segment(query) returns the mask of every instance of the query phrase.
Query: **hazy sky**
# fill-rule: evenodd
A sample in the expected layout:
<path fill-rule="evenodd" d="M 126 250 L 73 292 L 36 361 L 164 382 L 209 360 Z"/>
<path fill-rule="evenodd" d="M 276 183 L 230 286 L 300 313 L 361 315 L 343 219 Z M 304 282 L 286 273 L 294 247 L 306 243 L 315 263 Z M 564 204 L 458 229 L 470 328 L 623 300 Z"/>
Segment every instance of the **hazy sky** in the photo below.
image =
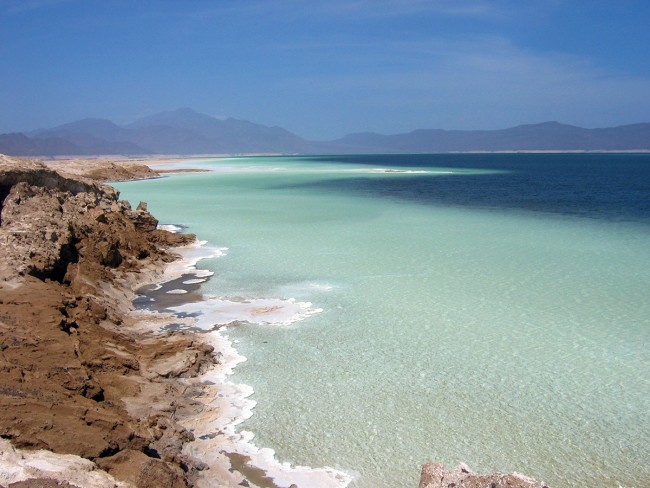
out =
<path fill-rule="evenodd" d="M 358 131 L 404 132 L 419 128 L 489 129 L 553 120 L 592 128 L 650 121 L 650 0 L 314 0 L 0 0 L 0 132 L 33 130 L 88 117 L 100 117 L 123 123 L 164 110 L 187 107 L 218 117 L 234 117 L 286 128 L 310 139 L 327 139 Z"/>

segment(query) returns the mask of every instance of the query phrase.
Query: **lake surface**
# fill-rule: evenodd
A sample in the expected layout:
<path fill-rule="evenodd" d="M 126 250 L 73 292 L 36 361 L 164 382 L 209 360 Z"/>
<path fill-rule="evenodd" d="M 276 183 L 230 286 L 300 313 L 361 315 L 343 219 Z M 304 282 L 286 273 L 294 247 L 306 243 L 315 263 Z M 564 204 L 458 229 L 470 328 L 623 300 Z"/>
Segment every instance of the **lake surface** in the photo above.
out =
<path fill-rule="evenodd" d="M 243 324 L 226 332 L 248 360 L 237 367 L 233 380 L 254 387 L 255 414 L 240 427 L 255 433 L 255 444 L 274 449 L 279 460 L 305 466 L 330 466 L 355 474 L 354 487 L 417 487 L 421 463 L 431 459 L 451 467 L 462 461 L 477 471 L 519 471 L 557 487 L 650 487 L 650 159 L 646 154 L 448 154 L 231 158 L 184 165 L 214 170 L 115 185 L 134 205 L 143 199 L 161 223 L 181 224 L 211 244 L 230 248 L 223 258 L 202 261 L 198 266 L 216 273 L 202 290 L 221 297 L 278 297 L 310 302 L 322 312 L 283 328 Z"/>

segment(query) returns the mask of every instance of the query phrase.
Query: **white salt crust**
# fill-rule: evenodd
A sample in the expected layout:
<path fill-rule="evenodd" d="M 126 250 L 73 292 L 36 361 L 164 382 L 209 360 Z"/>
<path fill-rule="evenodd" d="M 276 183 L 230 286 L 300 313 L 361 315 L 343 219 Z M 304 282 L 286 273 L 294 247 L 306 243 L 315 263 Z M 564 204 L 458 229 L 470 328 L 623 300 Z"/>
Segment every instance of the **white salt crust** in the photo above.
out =
<path fill-rule="evenodd" d="M 228 454 L 245 457 L 247 465 L 264 471 L 266 476 L 271 478 L 278 487 L 287 488 L 293 484 L 299 487 L 320 488 L 333 488 L 346 487 L 354 480 L 350 474 L 331 468 L 316 468 L 288 465 L 277 460 L 272 449 L 258 447 L 252 442 L 254 434 L 247 431 L 238 431 L 237 426 L 252 415 L 256 402 L 248 398 L 255 392 L 249 385 L 232 383 L 228 378 L 238 364 L 246 360 L 234 347 L 227 335 L 227 325 L 236 322 L 245 322 L 262 326 L 281 327 L 296 323 L 322 311 L 308 302 L 299 302 L 292 298 L 249 298 L 208 296 L 204 301 L 191 303 L 172 308 L 173 312 L 188 314 L 180 321 L 206 331 L 200 337 L 215 348 L 217 361 L 210 369 L 198 377 L 181 380 L 202 388 L 202 394 L 193 399 L 203 404 L 201 413 L 191 418 L 180 419 L 180 423 L 194 433 L 195 440 L 185 445 L 184 452 L 204 462 L 210 467 L 196 483 L 197 488 L 238 487 L 244 479 L 242 474 L 232 468 Z M 182 260 L 171 263 L 165 271 L 163 281 L 169 281 L 185 274 L 194 275 L 196 279 L 186 280 L 191 283 L 209 277 L 213 273 L 197 270 L 196 265 L 200 260 L 223 256 L 228 248 L 207 247 L 205 241 L 200 241 L 174 250 L 182 255 Z M 153 320 L 150 326 L 160 328 L 160 322 Z M 179 322 L 172 314 L 168 321 Z"/>

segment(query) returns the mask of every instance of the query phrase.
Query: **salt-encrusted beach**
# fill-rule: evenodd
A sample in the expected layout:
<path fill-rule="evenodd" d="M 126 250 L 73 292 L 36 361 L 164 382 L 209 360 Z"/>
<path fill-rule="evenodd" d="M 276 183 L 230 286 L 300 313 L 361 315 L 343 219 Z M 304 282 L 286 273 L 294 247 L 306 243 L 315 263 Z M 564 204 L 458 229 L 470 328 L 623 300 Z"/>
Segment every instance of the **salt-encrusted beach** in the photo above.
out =
<path fill-rule="evenodd" d="M 345 487 L 351 480 L 350 475 L 328 468 L 292 467 L 276 459 L 270 449 L 261 449 L 253 444 L 253 433 L 237 430 L 238 425 L 252 415 L 256 403 L 248 398 L 253 392 L 249 386 L 234 383 L 228 379 L 234 368 L 246 358 L 239 354 L 227 335 L 227 328 L 242 322 L 272 327 L 285 326 L 304 319 L 319 311 L 308 304 L 289 299 L 268 299 L 238 300 L 199 296 L 194 293 L 198 284 L 204 282 L 212 273 L 197 269 L 197 264 L 203 259 L 216 258 L 223 255 L 228 249 L 210 247 L 204 241 L 174 249 L 183 257 L 167 266 L 161 280 L 151 287 L 141 288 L 143 309 L 132 312 L 140 326 L 154 331 L 177 330 L 188 330 L 217 350 L 217 362 L 196 378 L 183 379 L 196 405 L 189 414 L 179 417 L 179 423 L 194 434 L 194 440 L 183 447 L 185 453 L 204 462 L 210 469 L 194 483 L 200 487 L 240 486 L 242 482 L 263 481 L 262 486 L 287 487 L 294 484 L 316 488 Z"/>

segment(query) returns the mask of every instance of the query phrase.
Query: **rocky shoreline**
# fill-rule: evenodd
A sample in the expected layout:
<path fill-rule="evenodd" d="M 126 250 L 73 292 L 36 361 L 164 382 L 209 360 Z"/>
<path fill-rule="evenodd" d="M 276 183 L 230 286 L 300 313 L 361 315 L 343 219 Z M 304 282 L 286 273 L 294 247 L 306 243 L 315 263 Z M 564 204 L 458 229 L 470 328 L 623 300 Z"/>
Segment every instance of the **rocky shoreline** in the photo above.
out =
<path fill-rule="evenodd" d="M 188 367 L 174 372 L 176 376 L 193 376 L 213 361 L 213 350 L 189 334 L 179 333 L 153 338 L 130 323 L 132 291 L 138 283 L 151 282 L 175 256 L 168 248 L 193 241 L 195 236 L 176 235 L 157 229 L 157 220 L 142 207 L 132 211 L 127 202 L 119 201 L 116 190 L 93 181 L 52 171 L 39 162 L 3 158 L 0 162 L 0 195 L 2 202 L 0 231 L 3 259 L 0 269 L 0 341 L 2 374 L 0 378 L 0 435 L 18 449 L 44 449 L 57 454 L 73 454 L 93 462 L 116 480 L 136 486 L 191 486 L 202 464 L 181 454 L 181 445 L 193 436 L 177 423 L 172 412 L 186 402 L 183 387 L 161 368 L 170 357 Z M 127 408 L 125 399 L 149 398 L 155 393 L 165 396 L 167 407 L 158 411 L 153 408 L 136 416 Z M 0 477 L 3 484 L 13 480 Z"/>
<path fill-rule="evenodd" d="M 97 182 L 156 177 L 160 175 L 143 164 L 104 163 L 78 164 L 45 163 L 0 155 L 0 244 L 3 255 L 0 274 L 0 485 L 27 488 L 56 486 L 105 487 L 269 486 L 241 474 L 225 481 L 215 469 L 208 477 L 211 466 L 182 449 L 194 440 L 194 434 L 179 422 L 202 407 L 188 383 L 219 362 L 220 352 L 191 332 L 175 331 L 160 333 L 142 325 L 131 304 L 137 287 L 159 280 L 168 264 L 179 258 L 173 248 L 194 242 L 195 236 L 174 234 L 157 228 L 158 221 L 141 204 L 134 211 L 113 188 Z M 464 466 L 448 472 L 439 465 L 424 465 L 420 488 L 457 487 L 543 487 L 540 483 L 520 475 L 474 475 Z"/>

